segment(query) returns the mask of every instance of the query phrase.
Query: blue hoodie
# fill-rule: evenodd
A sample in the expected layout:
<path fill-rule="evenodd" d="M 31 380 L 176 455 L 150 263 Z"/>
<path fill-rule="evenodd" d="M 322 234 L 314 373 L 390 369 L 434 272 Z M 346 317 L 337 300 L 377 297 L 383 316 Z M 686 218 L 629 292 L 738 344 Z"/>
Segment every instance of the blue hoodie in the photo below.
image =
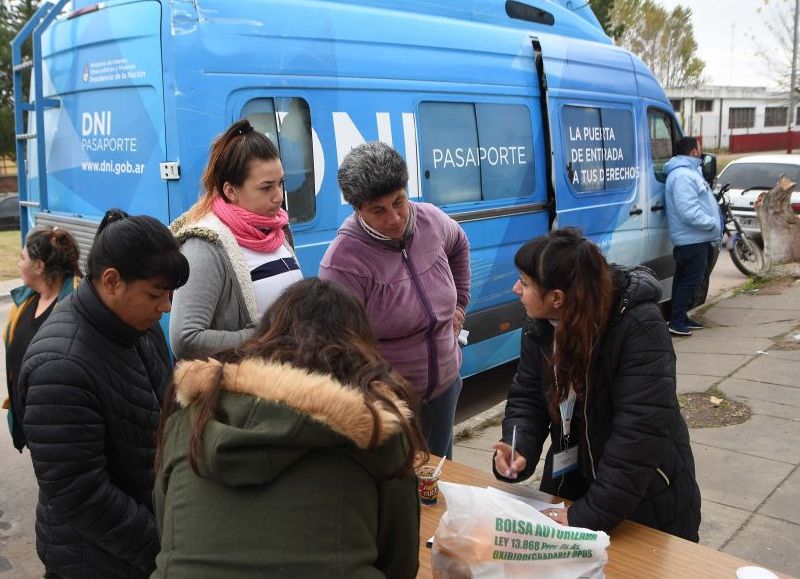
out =
<path fill-rule="evenodd" d="M 666 207 L 670 237 L 673 244 L 677 246 L 718 241 L 722 235 L 722 228 L 719 207 L 710 188 L 700 173 L 700 158 L 678 155 L 669 160 L 664 167 L 667 176 L 665 192 Z"/>

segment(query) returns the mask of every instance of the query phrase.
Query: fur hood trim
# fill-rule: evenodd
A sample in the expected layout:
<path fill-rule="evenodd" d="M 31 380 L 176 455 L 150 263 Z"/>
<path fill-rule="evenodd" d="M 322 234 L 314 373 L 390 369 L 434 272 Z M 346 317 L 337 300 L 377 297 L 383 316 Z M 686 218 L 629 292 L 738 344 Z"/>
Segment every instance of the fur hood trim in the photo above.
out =
<path fill-rule="evenodd" d="M 221 387 L 225 391 L 250 395 L 266 401 L 287 405 L 353 441 L 359 448 L 368 449 L 374 430 L 373 415 L 366 403 L 363 393 L 343 385 L 329 375 L 313 373 L 289 365 L 250 358 L 235 364 L 223 364 L 216 360 L 181 361 L 175 368 L 176 398 L 181 406 L 186 407 L 211 388 L 216 381 L 220 371 L 223 373 Z M 378 403 L 376 407 L 381 426 L 378 445 L 401 431 L 399 419 L 385 405 Z M 386 388 L 382 393 L 394 403 L 406 420 L 411 420 L 413 414 L 405 402 L 398 399 Z"/>
<path fill-rule="evenodd" d="M 239 284 L 246 307 L 251 320 L 256 323 L 259 319 L 255 291 L 252 281 L 248 264 L 232 232 L 214 213 L 210 212 L 195 222 L 189 222 L 186 214 L 181 215 L 169 226 L 172 233 L 181 244 L 190 238 L 195 237 L 217 246 L 226 254 L 230 262 L 235 277 Z"/>

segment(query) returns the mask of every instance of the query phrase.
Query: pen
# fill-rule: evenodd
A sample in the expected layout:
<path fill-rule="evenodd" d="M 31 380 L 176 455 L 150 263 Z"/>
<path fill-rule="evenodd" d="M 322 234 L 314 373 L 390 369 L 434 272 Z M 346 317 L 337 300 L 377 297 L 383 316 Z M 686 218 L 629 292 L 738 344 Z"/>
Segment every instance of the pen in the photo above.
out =
<path fill-rule="evenodd" d="M 515 459 L 515 452 L 517 436 L 517 425 L 514 425 L 512 434 L 511 453 L 511 465 L 512 469 Z"/>

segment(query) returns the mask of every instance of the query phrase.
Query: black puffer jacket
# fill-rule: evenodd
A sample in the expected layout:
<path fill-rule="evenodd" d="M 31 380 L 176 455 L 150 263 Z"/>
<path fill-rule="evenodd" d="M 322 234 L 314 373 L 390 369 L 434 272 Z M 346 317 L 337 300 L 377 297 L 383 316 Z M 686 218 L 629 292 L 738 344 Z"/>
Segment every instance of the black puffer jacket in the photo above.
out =
<path fill-rule="evenodd" d="M 27 350 L 19 383 L 20 407 L 24 408 L 23 424 L 40 489 L 36 524 L 37 552 L 48 570 L 67 578 L 90 578 L 147 577 L 154 568 L 159 544 L 152 503 L 155 443 L 161 400 L 171 370 L 164 336 L 157 324 L 144 334 L 125 324 L 103 305 L 90 284 L 83 280 L 73 295 L 60 304 L 37 334 Z"/>
<path fill-rule="evenodd" d="M 523 331 L 520 363 L 510 388 L 503 427 L 503 440 L 510 443 L 513 427 L 517 424 L 517 449 L 527 460 L 527 468 L 516 480 L 521 480 L 532 475 L 549 432 L 553 444 L 546 458 L 541 490 L 575 501 L 567 513 L 570 525 L 609 532 L 625 518 L 697 542 L 700 519 L 700 492 L 696 482 L 694 464 L 687 427 L 680 413 L 676 393 L 676 370 L 673 346 L 657 302 L 661 294 L 659 283 L 644 267 L 631 270 L 613 267 L 615 298 L 611 320 L 596 349 L 589 375 L 588 397 L 576 403 L 570 439 L 578 442 L 578 469 L 556 478 L 552 476 L 552 453 L 564 445 L 560 423 L 552 423 L 548 412 L 549 376 L 545 355 L 552 352 L 553 328 L 547 321 L 530 320 Z"/>

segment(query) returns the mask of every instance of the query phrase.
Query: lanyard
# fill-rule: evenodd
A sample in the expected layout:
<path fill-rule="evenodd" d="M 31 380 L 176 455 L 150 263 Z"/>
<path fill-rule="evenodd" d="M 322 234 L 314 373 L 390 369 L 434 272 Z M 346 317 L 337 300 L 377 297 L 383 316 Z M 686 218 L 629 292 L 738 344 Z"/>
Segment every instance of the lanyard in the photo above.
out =
<path fill-rule="evenodd" d="M 559 403 L 559 409 L 561 417 L 562 433 L 565 439 L 569 439 L 572 418 L 573 416 L 576 398 L 576 393 L 571 385 L 567 398 Z"/>

